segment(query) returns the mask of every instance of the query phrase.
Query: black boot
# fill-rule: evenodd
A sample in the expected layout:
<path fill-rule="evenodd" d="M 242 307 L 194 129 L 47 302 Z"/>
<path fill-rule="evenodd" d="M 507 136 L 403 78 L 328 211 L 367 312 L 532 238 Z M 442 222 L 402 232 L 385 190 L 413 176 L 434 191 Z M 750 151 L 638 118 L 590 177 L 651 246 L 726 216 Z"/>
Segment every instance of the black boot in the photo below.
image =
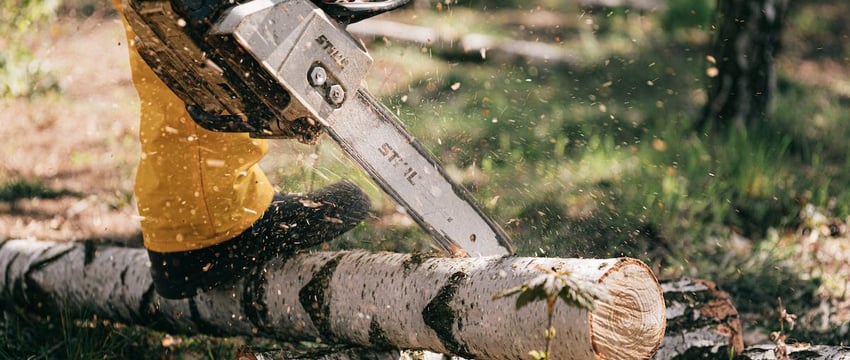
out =
<path fill-rule="evenodd" d="M 370 204 L 368 197 L 355 185 L 349 182 L 340 182 L 305 195 L 286 195 L 276 194 L 274 200 L 262 217 L 248 229 L 232 239 L 210 247 L 191 251 L 163 253 L 148 250 L 151 263 L 151 272 L 155 288 L 162 297 L 175 299 L 190 297 L 219 285 L 239 278 L 257 265 L 277 256 L 290 254 L 297 250 L 313 246 L 338 236 L 354 227 L 368 215 Z"/>

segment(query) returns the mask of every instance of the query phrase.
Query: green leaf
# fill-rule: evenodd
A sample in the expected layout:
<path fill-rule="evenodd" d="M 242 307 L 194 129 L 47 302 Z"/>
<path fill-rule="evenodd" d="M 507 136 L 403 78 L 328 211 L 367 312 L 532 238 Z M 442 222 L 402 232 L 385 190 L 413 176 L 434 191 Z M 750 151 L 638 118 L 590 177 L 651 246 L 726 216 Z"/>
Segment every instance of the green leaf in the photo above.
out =
<path fill-rule="evenodd" d="M 493 299 L 499 299 L 519 293 L 516 303 L 516 309 L 520 309 L 532 302 L 549 299 L 554 305 L 554 299 L 559 298 L 569 305 L 591 311 L 595 310 L 595 301 L 599 300 L 606 301 L 609 296 L 606 289 L 596 283 L 576 278 L 569 271 L 563 270 L 539 268 L 545 273 L 533 278 L 523 285 L 504 290 L 493 295 Z"/>
<path fill-rule="evenodd" d="M 520 309 L 530 303 L 538 301 L 548 299 L 546 294 L 541 287 L 536 287 L 534 288 L 527 288 L 521 292 L 516 302 L 516 309 Z"/>
<path fill-rule="evenodd" d="M 576 279 L 571 276 L 565 276 L 561 278 L 564 282 L 563 290 L 559 292 L 558 297 L 562 299 L 567 304 L 592 311 L 596 309 L 596 300 L 608 301 L 609 297 L 607 290 L 598 284 L 588 281 Z"/>

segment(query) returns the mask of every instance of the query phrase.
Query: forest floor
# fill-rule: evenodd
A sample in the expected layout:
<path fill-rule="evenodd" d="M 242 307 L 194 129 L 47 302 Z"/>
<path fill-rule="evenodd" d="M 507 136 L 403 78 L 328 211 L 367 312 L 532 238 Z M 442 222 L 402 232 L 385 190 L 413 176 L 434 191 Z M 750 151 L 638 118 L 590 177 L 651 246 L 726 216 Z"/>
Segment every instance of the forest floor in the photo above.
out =
<path fill-rule="evenodd" d="M 53 23 L 34 49 L 45 69 L 55 76 L 61 89 L 61 94 L 1 101 L 0 106 L 5 125 L 0 128 L 0 178 L 19 181 L 18 187 L 31 189 L 36 196 L 0 203 L 0 237 L 55 240 L 98 239 L 139 239 L 140 229 L 132 199 L 133 176 L 139 153 L 138 138 L 138 99 L 130 77 L 126 39 L 119 19 L 96 17 L 87 19 L 65 18 Z M 38 191 L 52 193 L 56 196 L 44 196 Z"/>

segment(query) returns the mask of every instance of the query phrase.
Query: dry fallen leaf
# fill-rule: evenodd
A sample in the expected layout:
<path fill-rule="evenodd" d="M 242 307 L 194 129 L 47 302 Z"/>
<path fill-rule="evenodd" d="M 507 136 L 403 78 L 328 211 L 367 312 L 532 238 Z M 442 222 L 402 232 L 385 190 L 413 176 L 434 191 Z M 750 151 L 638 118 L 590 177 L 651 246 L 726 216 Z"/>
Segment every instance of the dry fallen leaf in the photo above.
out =
<path fill-rule="evenodd" d="M 162 346 L 168 348 L 172 347 L 181 343 L 183 339 L 179 338 L 175 338 L 170 335 L 165 335 L 162 340 L 161 343 Z"/>

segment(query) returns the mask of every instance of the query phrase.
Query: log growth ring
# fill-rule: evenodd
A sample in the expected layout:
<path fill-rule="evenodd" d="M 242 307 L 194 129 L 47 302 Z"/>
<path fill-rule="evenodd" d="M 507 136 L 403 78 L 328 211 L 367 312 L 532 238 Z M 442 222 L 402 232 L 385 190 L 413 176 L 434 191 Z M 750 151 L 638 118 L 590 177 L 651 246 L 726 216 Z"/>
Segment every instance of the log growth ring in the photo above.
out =
<path fill-rule="evenodd" d="M 610 360 L 629 359 L 648 359 L 655 353 L 663 338 L 666 325 L 666 312 L 662 290 L 651 270 L 643 263 L 634 259 L 622 259 L 611 267 L 599 280 L 610 292 L 610 300 L 606 302 L 599 302 L 596 310 L 588 315 L 592 345 L 597 358 Z"/>

